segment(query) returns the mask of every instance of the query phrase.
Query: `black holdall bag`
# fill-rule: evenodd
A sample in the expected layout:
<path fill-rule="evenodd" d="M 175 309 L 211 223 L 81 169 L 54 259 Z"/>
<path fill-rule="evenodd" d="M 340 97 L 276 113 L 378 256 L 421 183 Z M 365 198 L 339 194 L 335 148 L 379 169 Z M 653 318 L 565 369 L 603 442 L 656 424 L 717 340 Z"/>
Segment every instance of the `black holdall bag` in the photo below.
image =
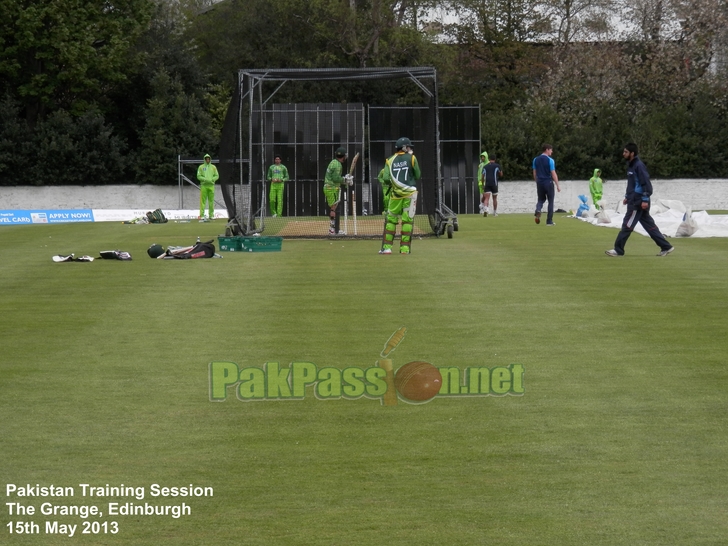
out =
<path fill-rule="evenodd" d="M 197 242 L 195 245 L 187 247 L 170 247 L 166 250 L 164 258 L 167 259 L 173 258 L 180 259 L 212 258 L 216 256 L 215 252 L 216 250 L 213 240 L 203 242 Z"/>
<path fill-rule="evenodd" d="M 183 259 L 212 258 L 215 254 L 216 249 L 211 240 L 207 242 L 203 242 L 197 243 L 188 251 L 178 254 L 173 254 L 174 258 Z"/>

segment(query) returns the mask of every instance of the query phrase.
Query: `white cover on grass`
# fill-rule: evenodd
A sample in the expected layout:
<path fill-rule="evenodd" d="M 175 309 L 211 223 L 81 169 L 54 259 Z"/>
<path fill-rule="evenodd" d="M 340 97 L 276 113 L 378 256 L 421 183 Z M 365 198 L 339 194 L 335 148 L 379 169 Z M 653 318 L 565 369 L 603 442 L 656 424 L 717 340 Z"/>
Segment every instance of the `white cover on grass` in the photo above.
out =
<path fill-rule="evenodd" d="M 665 235 L 669 237 L 679 237 L 678 230 L 683 223 L 688 209 L 682 202 L 673 200 L 658 200 L 651 206 L 651 214 L 660 230 Z M 728 215 L 710 215 L 705 211 L 691 212 L 691 228 L 698 227 L 690 237 L 696 238 L 717 237 L 728 237 Z M 611 223 L 599 223 L 596 218 L 579 218 L 579 220 L 601 227 L 621 229 L 626 207 L 622 205 L 619 212 L 605 210 L 611 219 Z M 642 235 L 647 236 L 646 232 L 639 223 L 633 231 Z M 685 233 L 685 225 L 679 232 Z"/>

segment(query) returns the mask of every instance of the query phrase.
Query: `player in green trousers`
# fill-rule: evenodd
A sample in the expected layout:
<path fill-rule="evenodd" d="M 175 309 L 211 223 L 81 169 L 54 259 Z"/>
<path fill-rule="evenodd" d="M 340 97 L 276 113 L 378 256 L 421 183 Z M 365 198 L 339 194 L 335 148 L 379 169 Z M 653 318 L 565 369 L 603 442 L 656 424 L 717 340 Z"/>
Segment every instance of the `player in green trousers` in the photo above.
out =
<path fill-rule="evenodd" d="M 598 169 L 594 169 L 593 177 L 589 180 L 589 187 L 593 203 L 596 209 L 600 209 L 598 202 L 602 199 L 603 193 L 603 181 L 601 177 L 601 170 L 597 168 Z"/>
<path fill-rule="evenodd" d="M 336 234 L 336 224 L 337 210 L 340 198 L 340 193 L 342 186 L 350 185 L 353 177 L 347 175 L 343 176 L 343 164 L 346 160 L 347 156 L 346 149 L 340 146 L 335 152 L 335 157 L 328 165 L 325 176 L 323 190 L 329 210 L 330 223 L 329 234 L 332 235 Z"/>
<path fill-rule="evenodd" d="M 289 175 L 286 166 L 282 164 L 280 155 L 275 155 L 274 160 L 274 164 L 269 167 L 267 175 L 267 179 L 270 185 L 269 202 L 270 212 L 273 217 L 278 217 L 282 216 L 283 206 L 283 201 L 284 185 L 289 179 Z"/>
<path fill-rule="evenodd" d="M 391 254 L 397 225 L 401 216 L 401 231 L 400 254 L 409 254 L 411 250 L 411 238 L 413 230 L 417 196 L 416 181 L 421 178 L 421 171 L 418 163 L 413 153 L 413 145 L 408 137 L 401 137 L 395 144 L 396 153 L 385 161 L 386 172 L 383 179 L 391 184 L 388 207 L 386 213 L 383 239 L 380 254 Z"/>
<path fill-rule="evenodd" d="M 201 220 L 205 219 L 204 214 L 206 201 L 207 202 L 209 215 L 208 219 L 211 220 L 214 218 L 214 206 L 215 184 L 219 177 L 216 166 L 211 163 L 211 155 L 205 154 L 204 159 L 204 163 L 199 166 L 197 172 L 197 178 L 200 183 L 200 212 L 199 217 Z"/>

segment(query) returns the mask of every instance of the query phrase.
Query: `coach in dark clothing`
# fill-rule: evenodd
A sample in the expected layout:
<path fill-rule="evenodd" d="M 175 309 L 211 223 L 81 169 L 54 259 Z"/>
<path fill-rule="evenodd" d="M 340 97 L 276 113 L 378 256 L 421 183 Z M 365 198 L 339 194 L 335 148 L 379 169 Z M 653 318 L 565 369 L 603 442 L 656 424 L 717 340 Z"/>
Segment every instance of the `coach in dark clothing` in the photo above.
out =
<path fill-rule="evenodd" d="M 628 161 L 627 188 L 623 204 L 627 204 L 627 211 L 624 218 L 622 227 L 614 244 L 614 249 L 604 252 L 609 256 L 624 256 L 624 247 L 633 230 L 637 223 L 641 224 L 653 241 L 660 247 L 661 251 L 657 256 L 665 256 L 673 251 L 674 247 L 667 241 L 655 223 L 649 212 L 650 208 L 650 200 L 653 190 L 649 175 L 645 166 L 638 156 L 638 149 L 636 144 L 628 142 L 623 151 L 623 157 Z"/>

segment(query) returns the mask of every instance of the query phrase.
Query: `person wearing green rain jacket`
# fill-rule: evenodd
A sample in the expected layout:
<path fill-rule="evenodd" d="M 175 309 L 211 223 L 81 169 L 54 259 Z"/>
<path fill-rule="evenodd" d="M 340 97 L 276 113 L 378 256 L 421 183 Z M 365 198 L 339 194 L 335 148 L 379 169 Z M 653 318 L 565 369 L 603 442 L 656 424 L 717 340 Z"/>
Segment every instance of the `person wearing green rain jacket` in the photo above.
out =
<path fill-rule="evenodd" d="M 214 206 L 215 184 L 219 177 L 216 166 L 211 163 L 211 155 L 205 154 L 204 159 L 204 163 L 199 166 L 197 172 L 197 178 L 200 183 L 200 220 L 205 220 L 204 211 L 207 202 L 209 214 L 208 220 L 214 219 Z"/>
<path fill-rule="evenodd" d="M 602 199 L 603 193 L 603 181 L 601 178 L 601 169 L 595 168 L 593 173 L 593 177 L 589 181 L 589 188 L 594 205 L 596 209 L 600 209 L 598 202 Z"/>
<path fill-rule="evenodd" d="M 479 190 L 480 198 L 480 213 L 482 214 L 485 209 L 484 202 L 485 198 L 484 191 L 485 182 L 484 175 L 484 170 L 485 166 L 489 164 L 489 157 L 487 152 L 483 151 L 480 155 L 480 162 L 478 167 L 477 176 L 477 181 Z"/>
<path fill-rule="evenodd" d="M 271 217 L 282 217 L 283 205 L 283 195 L 285 182 L 289 181 L 289 175 L 286 166 L 281 163 L 281 156 L 277 154 L 274 157 L 274 164 L 269 167 L 267 175 L 267 179 L 270 184 L 269 202 Z"/>

